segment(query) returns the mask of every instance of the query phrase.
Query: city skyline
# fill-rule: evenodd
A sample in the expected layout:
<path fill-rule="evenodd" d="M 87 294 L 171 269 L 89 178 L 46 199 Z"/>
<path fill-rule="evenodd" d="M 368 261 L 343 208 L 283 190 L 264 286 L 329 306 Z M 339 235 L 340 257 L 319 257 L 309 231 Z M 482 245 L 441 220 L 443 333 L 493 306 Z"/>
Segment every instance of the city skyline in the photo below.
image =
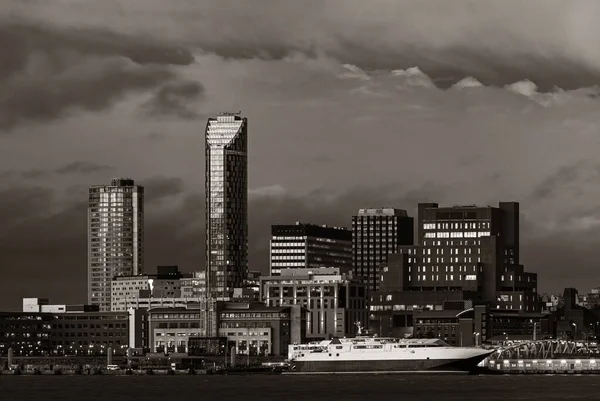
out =
<path fill-rule="evenodd" d="M 8 1 L 0 12 L 0 42 L 5 43 L 5 61 L 0 67 L 0 86 L 6 90 L 0 100 L 0 249 L 5 275 L 0 283 L 0 302 L 15 308 L 21 296 L 45 296 L 71 303 L 85 298 L 87 186 L 114 176 L 130 176 L 146 187 L 146 265 L 176 264 L 186 271 L 202 270 L 204 221 L 203 130 L 206 119 L 223 110 L 243 110 L 253 124 L 249 148 L 249 268 L 267 270 L 270 225 L 299 221 L 348 227 L 357 208 L 386 206 L 406 209 L 414 217 L 418 202 L 494 204 L 499 198 L 521 202 L 521 259 L 529 271 L 538 272 L 540 292 L 560 291 L 564 283 L 582 289 L 599 285 L 594 251 L 600 244 L 600 214 L 595 203 L 600 191 L 596 158 L 600 69 L 595 40 L 597 3 L 587 2 L 478 5 L 456 1 L 451 6 L 379 3 L 378 7 L 345 0 L 343 8 L 334 0 L 306 7 L 286 2 L 272 5 L 263 13 L 248 2 L 188 2 L 176 11 L 163 3 L 132 1 L 125 11 L 113 3 L 45 5 L 37 2 Z M 226 39 L 209 35 L 225 23 L 233 27 Z M 14 283 L 28 282 L 25 295 Z"/>

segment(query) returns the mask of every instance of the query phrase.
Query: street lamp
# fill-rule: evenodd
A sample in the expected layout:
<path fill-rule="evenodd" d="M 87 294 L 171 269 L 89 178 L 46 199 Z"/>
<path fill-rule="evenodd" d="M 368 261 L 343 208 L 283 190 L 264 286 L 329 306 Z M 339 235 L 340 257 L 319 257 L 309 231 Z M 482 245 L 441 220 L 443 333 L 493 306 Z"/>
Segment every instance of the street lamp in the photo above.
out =
<path fill-rule="evenodd" d="M 478 340 L 480 333 L 476 332 L 475 332 L 473 334 L 475 337 L 475 346 L 479 346 Z"/>
<path fill-rule="evenodd" d="M 577 324 L 574 322 L 572 322 L 572 326 L 573 326 L 575 331 L 574 338 L 573 338 L 576 343 L 577 337 Z"/>

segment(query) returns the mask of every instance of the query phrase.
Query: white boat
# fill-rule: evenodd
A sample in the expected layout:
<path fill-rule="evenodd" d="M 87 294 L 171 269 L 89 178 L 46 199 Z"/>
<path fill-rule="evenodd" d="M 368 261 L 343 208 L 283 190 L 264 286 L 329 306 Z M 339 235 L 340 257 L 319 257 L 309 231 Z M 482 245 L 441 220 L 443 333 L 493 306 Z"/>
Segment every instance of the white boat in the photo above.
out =
<path fill-rule="evenodd" d="M 288 358 L 291 372 L 304 373 L 347 373 L 370 372 L 418 372 L 422 371 L 443 372 L 471 372 L 475 370 L 478 364 L 495 351 L 474 347 L 454 347 L 449 345 L 441 339 L 415 339 L 381 338 L 360 335 L 354 338 L 339 338 L 313 343 L 298 345 L 290 345 L 288 351 Z"/>

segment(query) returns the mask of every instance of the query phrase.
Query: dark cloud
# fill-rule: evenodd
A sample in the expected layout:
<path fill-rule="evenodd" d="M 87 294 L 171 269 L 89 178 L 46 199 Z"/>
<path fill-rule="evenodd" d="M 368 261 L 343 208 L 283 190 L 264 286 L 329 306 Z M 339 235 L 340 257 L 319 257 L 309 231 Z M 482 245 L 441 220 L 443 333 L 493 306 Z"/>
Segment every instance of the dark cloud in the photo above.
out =
<path fill-rule="evenodd" d="M 20 80 L 11 81 L 1 89 L 7 91 L 0 95 L 0 131 L 10 129 L 18 124 L 33 121 L 38 122 L 56 119 L 65 116 L 71 109 L 82 109 L 92 111 L 99 111 L 106 108 L 130 91 L 150 89 L 167 80 L 174 79 L 175 74 L 168 70 L 155 66 L 143 67 L 124 60 L 116 59 L 90 59 L 83 61 L 58 75 L 47 77 L 33 77 L 24 82 Z"/>
<path fill-rule="evenodd" d="M 111 167 L 106 165 L 102 165 L 87 161 L 77 161 L 65 165 L 56 169 L 55 172 L 58 174 L 87 174 L 105 171 L 114 169 Z"/>
<path fill-rule="evenodd" d="M 105 109 L 131 91 L 150 90 L 168 82 L 177 87 L 177 75 L 170 65 L 189 65 L 194 59 L 187 50 L 163 43 L 155 39 L 118 35 L 109 31 L 97 29 L 79 29 L 32 23 L 24 20 L 13 22 L 0 18 L 0 44 L 4 52 L 0 66 L 0 132 L 9 130 L 19 124 L 34 121 L 48 121 L 63 117 L 69 110 L 78 109 L 97 111 Z"/>
<path fill-rule="evenodd" d="M 571 186 L 587 176 L 587 182 L 591 183 L 592 179 L 595 181 L 600 174 L 600 167 L 586 160 L 583 160 L 578 162 L 560 167 L 554 172 L 541 181 L 538 185 L 534 187 L 529 201 L 535 202 L 543 200 L 549 197 L 558 195 L 562 191 L 570 189 L 571 191 L 579 191 Z"/>
<path fill-rule="evenodd" d="M 546 198 L 559 190 L 564 186 L 576 180 L 579 176 L 583 165 L 581 163 L 560 167 L 557 171 L 547 177 L 538 185 L 533 189 L 532 196 L 532 201 L 541 200 Z"/>
<path fill-rule="evenodd" d="M 281 60 L 299 52 L 311 58 L 321 54 L 367 69 L 404 69 L 417 66 L 431 77 L 438 86 L 446 87 L 468 76 L 474 77 L 484 84 L 502 86 L 517 81 L 528 79 L 537 84 L 541 91 L 550 91 L 556 86 L 567 89 L 600 84 L 600 59 L 597 52 L 596 38 L 599 32 L 594 17 L 600 10 L 596 0 L 571 2 L 540 0 L 478 4 L 468 0 L 418 2 L 391 2 L 383 0 L 366 3 L 362 0 L 336 0 L 299 2 L 262 0 L 257 8 L 255 0 L 187 1 L 174 5 L 160 1 L 119 0 L 99 5 L 92 3 L 74 5 L 61 14 L 58 6 L 39 3 L 28 6 L 12 0 L 13 15 L 26 16 L 41 21 L 54 20 L 68 26 L 85 27 L 92 32 L 100 24 L 113 32 L 127 33 L 135 39 L 124 40 L 121 48 L 131 59 L 145 61 L 159 58 L 153 48 L 130 45 L 147 43 L 138 38 L 180 41 L 228 59 L 248 59 Z M 94 47 L 112 52 L 116 42 L 123 39 L 110 34 L 93 37 Z M 164 53 L 171 59 L 183 52 L 180 63 L 186 63 L 190 56 L 180 49 Z M 69 40 L 75 47 L 90 40 L 89 35 L 80 34 Z"/>
<path fill-rule="evenodd" d="M 168 83 L 164 85 L 154 93 L 152 98 L 144 106 L 145 112 L 149 115 L 157 117 L 166 116 L 170 116 L 187 119 L 199 117 L 200 114 L 192 108 L 194 102 L 201 98 L 204 92 L 204 88 L 199 82 L 185 81 Z"/>
<path fill-rule="evenodd" d="M 182 179 L 170 177 L 153 177 L 140 183 L 144 188 L 144 195 L 146 203 L 158 202 L 162 200 L 180 195 L 184 190 L 184 184 Z"/>

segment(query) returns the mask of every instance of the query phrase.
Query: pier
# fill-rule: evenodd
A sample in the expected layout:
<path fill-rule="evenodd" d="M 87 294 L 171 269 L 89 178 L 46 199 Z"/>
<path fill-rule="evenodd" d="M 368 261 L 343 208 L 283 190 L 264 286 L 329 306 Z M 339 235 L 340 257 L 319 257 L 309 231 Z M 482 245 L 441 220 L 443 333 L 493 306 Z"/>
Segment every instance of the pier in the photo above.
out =
<path fill-rule="evenodd" d="M 499 349 L 486 360 L 483 364 L 490 372 L 508 374 L 600 374 L 600 354 L 596 348 L 589 348 L 586 343 L 548 339 L 550 340 L 527 341 Z"/>

